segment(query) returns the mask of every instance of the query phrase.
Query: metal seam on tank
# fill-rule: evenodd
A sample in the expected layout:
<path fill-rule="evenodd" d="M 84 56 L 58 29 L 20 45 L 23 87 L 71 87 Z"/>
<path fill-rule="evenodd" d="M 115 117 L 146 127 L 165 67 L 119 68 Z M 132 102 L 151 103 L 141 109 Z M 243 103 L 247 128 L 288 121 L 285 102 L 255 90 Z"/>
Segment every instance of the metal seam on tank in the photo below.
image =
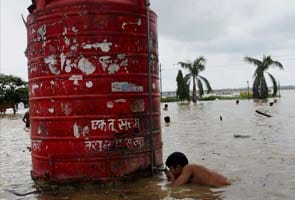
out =
<path fill-rule="evenodd" d="M 90 96 L 82 95 L 75 95 L 57 96 L 48 96 L 30 97 L 30 101 L 36 101 L 51 100 L 53 97 L 55 100 L 64 99 L 69 99 L 67 100 L 74 99 L 78 99 L 76 100 L 83 99 L 87 99 L 91 98 L 94 99 L 102 97 L 111 97 L 118 98 L 122 96 L 123 95 L 118 94 L 116 95 L 94 95 Z M 154 92 L 152 96 L 155 98 L 157 98 L 161 96 L 157 94 L 159 93 L 158 92 Z M 127 98 L 128 97 L 138 97 L 138 95 L 133 94 L 129 94 L 129 96 L 125 94 Z M 141 94 L 141 97 L 145 97 L 148 96 L 148 93 L 143 93 L 145 94 Z M 77 98 L 78 97 L 80 98 Z"/>
<path fill-rule="evenodd" d="M 66 136 L 56 137 L 52 136 L 52 137 L 32 136 L 32 140 L 37 140 L 48 141 L 60 140 L 65 141 L 73 140 L 77 142 L 83 142 L 85 141 L 85 137 L 86 136 L 77 138 L 72 136 Z M 105 134 L 104 135 L 98 136 L 86 137 L 89 139 L 87 140 L 104 139 L 110 139 L 110 137 Z M 155 137 L 161 135 L 161 130 L 159 129 L 153 131 Z M 137 136 L 144 137 L 148 137 L 148 132 L 143 132 L 142 134 L 138 134 Z"/>
<path fill-rule="evenodd" d="M 129 57 L 144 57 L 147 55 L 143 53 L 138 53 L 136 52 L 132 53 L 128 52 L 124 52 L 120 51 L 122 52 L 107 53 L 108 56 L 109 55 L 115 55 L 124 53 L 129 55 L 127 56 Z M 34 63 L 40 61 L 38 60 L 42 60 L 47 56 L 43 55 L 41 56 L 37 56 L 34 58 L 30 59 L 29 64 L 29 65 L 34 64 Z M 94 56 L 99 57 L 97 56 L 102 56 L 106 55 L 106 53 L 101 53 L 93 54 L 95 53 L 84 52 L 83 55 L 90 56 Z M 63 53 L 65 52 L 61 52 L 56 54 L 52 54 L 50 55 L 54 55 L 59 57 L 61 53 Z M 73 58 L 76 56 L 72 56 Z M 50 54 L 46 55 L 49 56 L 49 55 Z M 38 61 L 35 61 L 36 60 Z"/>
<path fill-rule="evenodd" d="M 128 77 L 129 78 L 139 78 L 137 77 L 145 78 L 147 75 L 147 73 L 133 73 L 133 72 L 130 74 L 114 74 L 110 75 L 106 73 L 102 74 L 95 73 L 91 75 L 84 75 L 84 78 L 88 78 L 90 79 L 103 77 L 110 78 L 115 78 L 117 77 L 124 78 L 124 76 Z M 57 76 L 52 76 L 54 75 L 48 76 L 43 76 L 31 78 L 29 81 L 29 83 L 37 82 L 43 80 L 52 80 L 56 79 L 61 80 L 66 80 L 73 74 L 60 74 Z M 159 77 L 156 73 L 152 74 L 153 79 L 157 80 Z M 82 75 L 84 74 L 79 74 Z M 77 73 L 76 75 L 78 75 Z"/>

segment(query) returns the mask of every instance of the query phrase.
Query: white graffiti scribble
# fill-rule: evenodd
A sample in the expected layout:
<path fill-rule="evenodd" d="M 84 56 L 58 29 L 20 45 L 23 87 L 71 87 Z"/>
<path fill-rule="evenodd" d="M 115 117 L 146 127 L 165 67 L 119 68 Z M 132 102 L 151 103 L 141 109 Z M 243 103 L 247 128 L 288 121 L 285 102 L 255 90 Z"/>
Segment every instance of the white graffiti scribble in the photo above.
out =
<path fill-rule="evenodd" d="M 128 130 L 136 128 L 139 129 L 140 127 L 139 119 L 135 118 L 127 118 L 125 119 L 111 119 L 93 120 L 91 122 L 91 129 L 94 130 L 100 130 L 105 132 L 107 131 L 116 132 L 114 133 L 121 131 L 128 131 Z"/>
<path fill-rule="evenodd" d="M 144 147 L 144 138 L 142 137 L 136 137 L 132 138 L 119 138 L 107 140 L 101 140 L 85 141 L 85 147 L 86 151 L 90 152 L 97 151 L 101 152 L 106 151 L 113 151 L 123 149 L 139 149 L 143 147 Z"/>

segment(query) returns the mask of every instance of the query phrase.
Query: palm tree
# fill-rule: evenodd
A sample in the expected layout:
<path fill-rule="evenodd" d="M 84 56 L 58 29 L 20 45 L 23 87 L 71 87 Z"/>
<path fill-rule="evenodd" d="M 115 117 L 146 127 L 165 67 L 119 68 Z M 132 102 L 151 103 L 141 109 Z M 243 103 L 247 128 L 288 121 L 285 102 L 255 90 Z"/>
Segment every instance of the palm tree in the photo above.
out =
<path fill-rule="evenodd" d="M 279 62 L 272 59 L 271 56 L 263 56 L 263 60 L 261 61 L 255 58 L 247 57 L 244 58 L 245 62 L 256 65 L 256 69 L 254 75 L 253 92 L 253 96 L 254 98 L 265 99 L 268 97 L 268 87 L 265 78 L 264 73 L 268 70 L 270 66 L 275 66 L 280 68 L 278 69 L 283 69 L 283 65 Z M 273 75 L 268 72 L 267 73 L 272 81 L 273 87 L 273 92 L 272 96 L 274 97 L 276 96 L 278 87 L 277 86 L 277 82 Z"/>
<path fill-rule="evenodd" d="M 199 56 L 201 57 L 196 58 L 193 63 L 189 61 L 187 63 L 183 62 L 180 62 L 177 64 L 181 65 L 182 68 L 187 69 L 188 69 L 189 73 L 186 75 L 188 78 L 193 80 L 193 102 L 196 102 L 196 81 L 197 81 L 199 93 L 200 98 L 204 93 L 203 82 L 204 82 L 207 88 L 207 93 L 211 92 L 212 90 L 212 89 L 208 80 L 204 77 L 199 75 L 200 72 L 205 70 L 205 63 L 206 61 L 204 57 L 203 56 Z"/>

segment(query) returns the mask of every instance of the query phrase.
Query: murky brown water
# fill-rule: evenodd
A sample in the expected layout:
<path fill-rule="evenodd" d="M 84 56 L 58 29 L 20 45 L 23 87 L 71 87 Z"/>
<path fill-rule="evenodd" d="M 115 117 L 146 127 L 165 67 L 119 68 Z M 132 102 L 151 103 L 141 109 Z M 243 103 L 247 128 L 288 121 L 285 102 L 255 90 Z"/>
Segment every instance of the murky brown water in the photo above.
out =
<path fill-rule="evenodd" d="M 175 199 L 202 199 L 215 200 L 220 199 L 233 200 L 266 199 L 293 200 L 295 196 L 295 97 L 295 91 L 283 92 L 283 97 L 271 108 L 268 103 L 262 103 L 245 100 L 236 105 L 234 101 L 222 101 L 202 102 L 195 105 L 178 105 L 174 103 L 169 103 L 169 110 L 162 112 L 162 117 L 171 116 L 171 125 L 162 124 L 164 148 L 164 158 L 173 151 L 182 151 L 187 155 L 190 161 L 200 163 L 225 175 L 233 181 L 233 185 L 223 188 L 214 188 L 191 185 L 180 187 L 170 187 L 164 176 L 160 174 L 152 178 L 145 178 L 132 182 L 110 186 L 86 185 L 57 187 L 55 191 L 38 194 L 31 194 L 23 197 L 17 196 L 5 190 L 7 189 L 22 193 L 30 192 L 35 190 L 35 185 L 30 176 L 31 162 L 30 152 L 27 148 L 30 144 L 29 134 L 23 130 L 24 126 L 20 115 L 15 117 L 7 116 L 0 119 L 1 126 L 0 145 L 1 153 L 0 178 L 0 199 L 36 199 L 40 200 L 75 199 L 121 199 L 152 200 L 162 199 L 166 200 Z M 271 119 L 255 113 L 256 108 L 273 115 Z M 250 136 L 247 138 L 234 138 L 235 134 Z M 218 119 L 221 115 L 223 120 Z"/>

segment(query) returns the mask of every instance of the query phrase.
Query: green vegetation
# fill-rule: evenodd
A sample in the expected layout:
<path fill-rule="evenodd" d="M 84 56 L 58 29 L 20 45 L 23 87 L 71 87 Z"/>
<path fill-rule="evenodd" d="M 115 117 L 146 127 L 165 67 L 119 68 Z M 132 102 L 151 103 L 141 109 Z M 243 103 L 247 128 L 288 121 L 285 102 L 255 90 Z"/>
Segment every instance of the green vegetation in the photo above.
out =
<path fill-rule="evenodd" d="M 207 93 L 209 93 L 212 89 L 208 80 L 204 77 L 199 75 L 200 73 L 201 72 L 205 70 L 205 63 L 206 61 L 204 57 L 201 56 L 197 58 L 192 62 L 188 61 L 189 62 L 179 62 L 180 66 L 185 69 L 188 69 L 189 73 L 185 76 L 187 80 L 192 79 L 193 81 L 193 90 L 192 101 L 195 102 L 197 101 L 196 92 L 196 80 L 198 86 L 199 96 L 202 97 L 204 93 L 203 83 L 205 83 L 205 84 L 207 88 Z"/>
<path fill-rule="evenodd" d="M 180 71 L 179 69 L 178 74 L 176 79 L 177 83 L 177 87 L 176 94 L 178 100 L 181 101 L 188 100 L 188 101 L 190 100 L 189 93 L 189 86 L 190 86 L 188 82 L 188 76 L 184 77 L 183 76 L 181 69 Z"/>
<path fill-rule="evenodd" d="M 178 100 L 178 98 L 176 97 L 164 97 L 166 98 L 161 98 L 161 102 L 177 102 Z"/>
<path fill-rule="evenodd" d="M 272 60 L 271 56 L 264 56 L 262 61 L 259 60 L 254 58 L 248 57 L 244 57 L 245 62 L 256 65 L 256 69 L 254 74 L 255 80 L 254 78 L 253 89 L 253 97 L 256 98 L 261 99 L 265 99 L 269 97 L 268 91 L 268 87 L 265 78 L 264 73 L 268 70 L 270 66 L 275 66 L 279 68 L 279 69 L 283 69 L 283 65 L 280 62 Z M 274 97 L 276 96 L 278 89 L 277 83 L 276 80 L 273 75 L 268 72 L 267 72 L 272 82 L 273 86 L 273 92 L 271 96 Z"/>

